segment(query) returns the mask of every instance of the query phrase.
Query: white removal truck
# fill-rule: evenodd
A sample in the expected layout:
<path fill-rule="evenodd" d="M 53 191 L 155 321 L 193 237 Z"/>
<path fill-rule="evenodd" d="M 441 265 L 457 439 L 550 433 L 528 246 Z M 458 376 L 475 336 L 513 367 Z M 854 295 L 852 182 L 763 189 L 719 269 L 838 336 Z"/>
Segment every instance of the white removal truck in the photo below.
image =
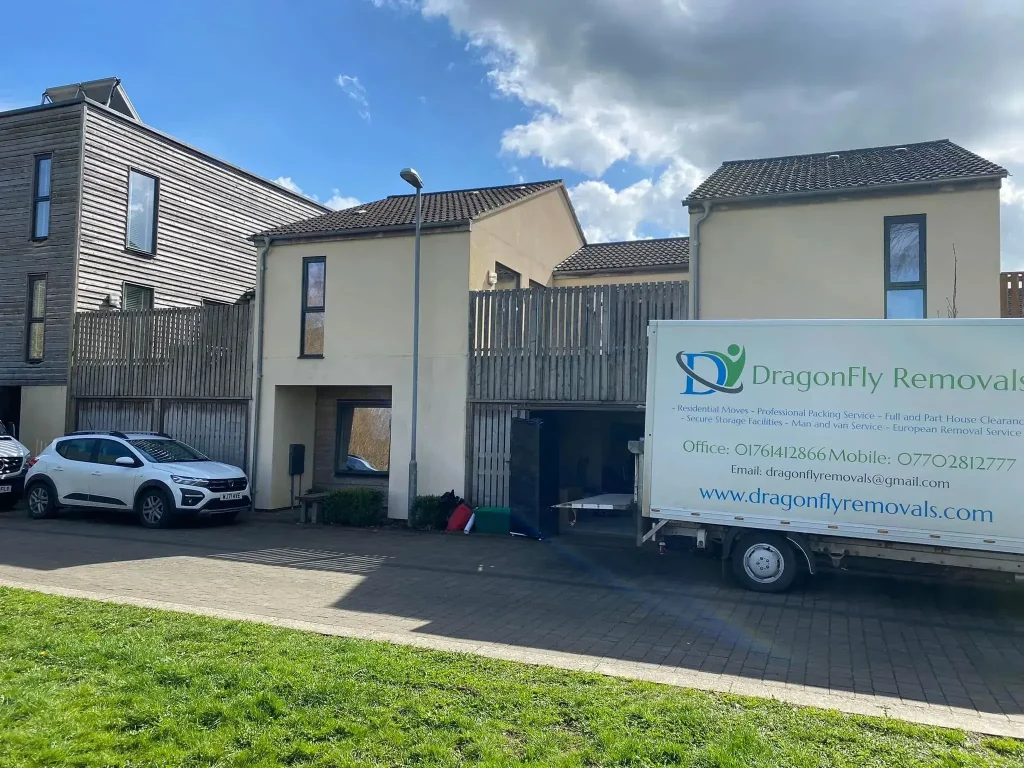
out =
<path fill-rule="evenodd" d="M 643 540 L 674 534 L 696 536 L 698 548 L 718 541 L 742 584 L 757 591 L 785 591 L 800 572 L 814 572 L 814 555 L 873 557 L 971 567 L 1024 575 L 1024 320 L 811 321 L 651 321 L 649 334 L 646 424 L 639 495 L 643 515 L 652 519 Z"/>

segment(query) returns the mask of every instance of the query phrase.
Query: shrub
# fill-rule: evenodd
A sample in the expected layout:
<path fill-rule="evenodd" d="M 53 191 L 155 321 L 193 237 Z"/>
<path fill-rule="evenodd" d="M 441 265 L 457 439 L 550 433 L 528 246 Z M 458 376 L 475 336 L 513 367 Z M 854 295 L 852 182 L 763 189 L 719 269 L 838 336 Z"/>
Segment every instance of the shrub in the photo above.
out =
<path fill-rule="evenodd" d="M 444 497 L 436 495 L 422 495 L 416 497 L 411 509 L 409 522 L 412 527 L 422 529 L 445 530 L 451 511 L 450 506 Z"/>
<path fill-rule="evenodd" d="M 372 488 L 350 488 L 331 492 L 324 501 L 324 523 L 362 527 L 381 525 L 387 520 L 385 505 L 386 495 L 383 490 Z"/>

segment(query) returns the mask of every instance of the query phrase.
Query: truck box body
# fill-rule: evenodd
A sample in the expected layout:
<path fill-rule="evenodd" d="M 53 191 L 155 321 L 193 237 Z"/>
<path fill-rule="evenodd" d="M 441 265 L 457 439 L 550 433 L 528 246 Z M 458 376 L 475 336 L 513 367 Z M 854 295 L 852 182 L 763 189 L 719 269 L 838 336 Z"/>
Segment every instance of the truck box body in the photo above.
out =
<path fill-rule="evenodd" d="M 1013 554 L 1024 554 L 1024 321 L 1014 320 L 656 321 L 651 322 L 641 509 L 646 516 L 674 521 Z"/>

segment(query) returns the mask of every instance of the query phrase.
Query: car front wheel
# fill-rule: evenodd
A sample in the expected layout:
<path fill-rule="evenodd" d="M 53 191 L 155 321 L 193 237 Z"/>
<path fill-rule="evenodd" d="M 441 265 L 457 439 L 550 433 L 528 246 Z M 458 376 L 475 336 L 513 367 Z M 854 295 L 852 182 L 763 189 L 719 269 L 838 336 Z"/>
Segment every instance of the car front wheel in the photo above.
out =
<path fill-rule="evenodd" d="M 55 495 L 50 487 L 46 482 L 40 481 L 29 486 L 27 494 L 27 504 L 29 516 L 34 519 L 45 519 L 53 516 L 56 510 L 56 502 Z"/>
<path fill-rule="evenodd" d="M 173 512 L 173 508 L 167 493 L 161 489 L 151 488 L 143 492 L 138 500 L 137 508 L 141 524 L 148 528 L 165 528 L 169 526 Z"/>

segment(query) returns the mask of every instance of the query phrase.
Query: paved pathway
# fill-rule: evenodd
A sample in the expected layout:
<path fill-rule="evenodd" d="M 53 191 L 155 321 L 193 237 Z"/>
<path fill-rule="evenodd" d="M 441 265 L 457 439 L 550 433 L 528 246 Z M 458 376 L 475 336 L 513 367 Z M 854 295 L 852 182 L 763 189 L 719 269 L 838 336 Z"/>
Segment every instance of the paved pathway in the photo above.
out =
<path fill-rule="evenodd" d="M 721 578 L 719 563 L 684 554 L 657 555 L 653 551 L 488 537 L 306 527 L 266 521 L 150 532 L 130 524 L 90 516 L 35 522 L 16 514 L 0 515 L 0 584 L 65 594 L 279 624 L 326 633 L 471 652 L 501 658 L 757 696 L 1024 738 L 1024 596 L 1015 593 L 838 574 L 822 574 L 801 590 L 785 596 L 762 596 L 742 591 Z"/>

